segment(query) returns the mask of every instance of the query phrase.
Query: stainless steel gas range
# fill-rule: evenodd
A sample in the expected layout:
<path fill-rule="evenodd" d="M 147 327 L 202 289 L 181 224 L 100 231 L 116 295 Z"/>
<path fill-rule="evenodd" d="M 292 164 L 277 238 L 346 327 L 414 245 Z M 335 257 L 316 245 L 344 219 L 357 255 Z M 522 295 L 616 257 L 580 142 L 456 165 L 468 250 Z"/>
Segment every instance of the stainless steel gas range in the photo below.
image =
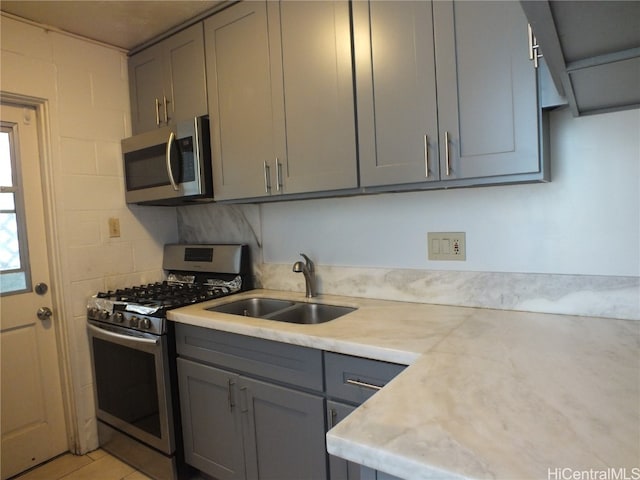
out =
<path fill-rule="evenodd" d="M 94 377 L 94 387 L 99 440 L 101 447 L 157 480 L 174 480 L 183 476 L 182 446 L 175 363 L 175 342 L 172 323 L 166 320 L 166 312 L 171 309 L 236 293 L 251 288 L 248 247 L 244 245 L 199 245 L 172 244 L 164 247 L 163 267 L 167 272 L 167 281 L 98 293 L 90 299 L 87 308 L 88 326 Z"/>

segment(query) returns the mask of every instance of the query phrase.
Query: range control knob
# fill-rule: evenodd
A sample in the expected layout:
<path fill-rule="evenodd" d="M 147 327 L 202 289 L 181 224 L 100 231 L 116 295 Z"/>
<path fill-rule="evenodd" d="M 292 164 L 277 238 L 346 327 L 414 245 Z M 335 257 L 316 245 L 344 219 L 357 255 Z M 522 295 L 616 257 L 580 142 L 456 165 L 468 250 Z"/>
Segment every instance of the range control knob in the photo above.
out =
<path fill-rule="evenodd" d="M 140 319 L 136 316 L 132 316 L 129 321 L 130 325 L 130 326 L 135 327 L 137 328 L 139 324 Z"/>
<path fill-rule="evenodd" d="M 100 320 L 107 320 L 110 316 L 110 312 L 107 310 L 101 310 L 98 316 Z"/>
<path fill-rule="evenodd" d="M 99 310 L 95 307 L 91 307 L 87 309 L 87 314 L 89 318 L 93 319 L 97 318 Z"/>
<path fill-rule="evenodd" d="M 112 315 L 112 320 L 116 323 L 121 323 L 124 321 L 125 317 L 123 313 L 121 312 L 117 312 Z"/>
<path fill-rule="evenodd" d="M 142 318 L 140 322 L 140 328 L 144 329 L 148 329 L 147 330 L 151 328 L 151 321 L 147 318 Z"/>

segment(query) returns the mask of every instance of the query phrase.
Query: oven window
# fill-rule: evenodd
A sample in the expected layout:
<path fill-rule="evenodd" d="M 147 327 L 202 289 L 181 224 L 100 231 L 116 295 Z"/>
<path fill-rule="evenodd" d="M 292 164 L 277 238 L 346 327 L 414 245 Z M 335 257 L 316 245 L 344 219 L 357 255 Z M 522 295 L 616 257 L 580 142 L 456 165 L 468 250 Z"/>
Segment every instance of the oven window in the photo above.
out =
<path fill-rule="evenodd" d="M 154 355 L 93 337 L 94 362 L 96 378 L 97 400 L 100 409 L 152 435 L 161 438 L 161 433 L 156 372 Z"/>

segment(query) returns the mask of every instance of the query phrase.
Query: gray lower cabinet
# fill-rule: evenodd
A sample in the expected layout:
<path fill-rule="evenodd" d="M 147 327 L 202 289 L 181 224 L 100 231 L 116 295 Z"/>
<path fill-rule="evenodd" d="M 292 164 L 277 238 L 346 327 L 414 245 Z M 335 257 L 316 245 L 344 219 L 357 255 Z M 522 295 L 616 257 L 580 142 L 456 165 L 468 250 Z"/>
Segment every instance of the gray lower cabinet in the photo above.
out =
<path fill-rule="evenodd" d="M 366 467 L 362 467 L 360 473 L 360 480 L 401 480 L 400 478 L 389 474 Z"/>
<path fill-rule="evenodd" d="M 357 464 L 329 454 L 329 471 L 331 480 L 361 480 L 360 472 L 362 467 Z M 329 430 L 336 425 L 357 408 L 356 406 L 332 400 L 327 400 L 327 417 Z"/>
<path fill-rule="evenodd" d="M 132 128 L 134 134 L 152 130 L 160 126 L 171 124 L 193 117 L 207 114 L 207 100 L 203 32 L 202 24 L 198 23 L 130 57 L 128 62 Z"/>
<path fill-rule="evenodd" d="M 248 378 L 241 377 L 239 384 L 241 400 L 241 412 L 246 413 L 245 432 L 245 457 L 248 479 L 297 480 L 301 479 L 316 480 L 327 480 L 325 440 L 324 398 L 320 395 L 298 391 L 293 389 Z"/>
<path fill-rule="evenodd" d="M 356 408 L 383 387 L 406 368 L 407 366 L 329 352 L 325 352 L 325 380 L 327 397 L 327 411 L 328 427 L 332 428 Z M 329 456 L 330 480 L 364 480 L 363 471 L 368 475 L 379 473 L 335 456 Z"/>
<path fill-rule="evenodd" d="M 257 480 L 289 480 L 310 479 L 327 480 L 327 457 L 324 438 L 325 426 L 325 400 L 322 391 L 322 351 L 180 324 L 176 326 L 179 388 L 186 463 L 220 480 L 244 479 Z"/>
<path fill-rule="evenodd" d="M 527 20 L 518 2 L 493 2 L 441 1 L 433 2 L 371 1 L 353 3 L 353 11 L 361 185 L 365 188 L 404 185 L 408 188 L 429 188 L 430 183 L 437 181 L 439 186 L 462 186 L 482 183 L 545 180 L 548 173 L 540 144 L 543 128 L 538 100 L 537 71 L 528 56 Z"/>
<path fill-rule="evenodd" d="M 230 372 L 195 362 L 178 358 L 178 370 L 181 414 L 183 429 L 185 461 L 200 470 L 211 475 L 220 480 L 236 480 L 245 478 L 245 471 L 241 419 L 231 388 L 237 384 L 239 376 Z"/>

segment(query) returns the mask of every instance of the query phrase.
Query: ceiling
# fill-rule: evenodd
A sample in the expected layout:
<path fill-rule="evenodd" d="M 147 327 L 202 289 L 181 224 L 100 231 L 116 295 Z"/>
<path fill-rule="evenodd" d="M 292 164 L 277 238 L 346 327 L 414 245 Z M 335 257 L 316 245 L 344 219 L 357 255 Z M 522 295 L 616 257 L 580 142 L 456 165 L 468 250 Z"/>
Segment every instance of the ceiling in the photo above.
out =
<path fill-rule="evenodd" d="M 52 27 L 104 43 L 129 50 L 204 12 L 224 2 L 217 0 L 177 0 L 169 1 L 147 0 L 0 0 L 0 10 Z"/>

